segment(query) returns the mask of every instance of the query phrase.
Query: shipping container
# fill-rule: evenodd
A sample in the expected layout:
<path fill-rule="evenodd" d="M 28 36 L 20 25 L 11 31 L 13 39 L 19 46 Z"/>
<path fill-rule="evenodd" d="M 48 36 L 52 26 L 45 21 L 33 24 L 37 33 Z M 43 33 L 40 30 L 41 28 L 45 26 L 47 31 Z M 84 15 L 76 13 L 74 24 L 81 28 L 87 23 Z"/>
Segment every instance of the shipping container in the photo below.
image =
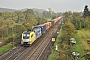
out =
<path fill-rule="evenodd" d="M 46 31 L 46 25 L 45 24 L 41 24 L 33 27 L 34 28 L 41 28 L 41 33 L 45 33 Z"/>
<path fill-rule="evenodd" d="M 46 23 L 45 24 L 46 26 L 46 30 L 48 30 L 49 26 L 48 25 L 50 24 Z"/>
<path fill-rule="evenodd" d="M 52 25 L 52 23 L 50 22 L 46 22 L 49 24 L 49 29 Z"/>
<path fill-rule="evenodd" d="M 56 19 L 53 19 L 54 23 L 55 25 L 56 23 Z"/>
<path fill-rule="evenodd" d="M 41 32 L 44 33 L 45 33 L 46 29 L 46 25 L 44 24 L 39 25 L 37 26 L 41 28 Z"/>
<path fill-rule="evenodd" d="M 59 20 L 59 18 L 55 18 L 57 19 L 54 19 L 54 24 L 56 24 Z"/>
<path fill-rule="evenodd" d="M 50 23 L 49 22 L 45 23 L 46 25 L 46 29 L 47 31 L 50 27 Z"/>
<path fill-rule="evenodd" d="M 51 27 L 55 26 L 54 25 L 54 20 L 49 21 L 47 22 L 51 22 Z"/>

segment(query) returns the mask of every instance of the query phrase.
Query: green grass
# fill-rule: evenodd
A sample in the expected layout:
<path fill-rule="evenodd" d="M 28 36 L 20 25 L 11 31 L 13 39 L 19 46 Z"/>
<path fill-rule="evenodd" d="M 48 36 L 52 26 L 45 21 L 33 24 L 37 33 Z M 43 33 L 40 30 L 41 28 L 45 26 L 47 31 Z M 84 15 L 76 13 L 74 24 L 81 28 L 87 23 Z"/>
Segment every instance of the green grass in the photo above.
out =
<path fill-rule="evenodd" d="M 54 45 L 54 49 L 53 47 L 52 51 L 51 55 L 50 55 L 48 60 L 56 60 L 57 55 L 58 57 L 58 53 L 55 49 L 55 46 L 58 45 L 59 47 L 59 43 L 57 43 L 61 41 L 60 38 L 61 34 L 62 36 L 61 30 L 62 32 L 62 28 L 61 28 L 58 36 Z"/>
<path fill-rule="evenodd" d="M 86 30 L 82 29 L 83 30 L 78 30 L 77 33 L 74 38 L 76 39 L 76 45 L 72 46 L 72 51 L 79 52 L 80 54 L 80 60 L 85 60 L 85 57 L 81 57 L 85 55 L 84 50 L 90 50 L 90 46 L 87 44 L 86 40 L 89 39 L 90 39 L 90 35 L 88 34 L 90 34 L 90 30 Z M 58 56 L 58 52 L 55 50 L 55 46 L 58 45 L 59 46 L 61 44 L 57 43 L 61 41 L 60 37 L 62 34 L 60 29 L 60 32 L 54 45 L 54 49 L 53 47 L 52 51 L 51 55 L 50 55 L 48 60 L 56 60 Z M 90 53 L 90 52 L 86 52 L 89 53 Z"/>
<path fill-rule="evenodd" d="M 58 42 L 61 42 L 60 38 L 62 34 L 61 32 L 62 30 L 61 28 L 57 38 L 55 43 L 54 46 L 58 45 Z"/>
<path fill-rule="evenodd" d="M 4 53 L 10 49 L 12 49 L 12 43 L 10 43 L 4 46 L 0 47 L 0 55 Z M 16 44 L 15 42 L 14 45 Z"/>
<path fill-rule="evenodd" d="M 75 37 L 76 41 L 76 45 L 72 47 L 72 50 L 78 52 L 79 52 L 81 57 L 84 55 L 85 55 L 84 50 L 90 50 L 90 48 L 86 41 L 88 39 L 90 39 L 90 35 L 88 34 L 90 34 L 90 30 L 86 30 L 82 29 L 83 30 L 78 30 L 76 36 Z M 83 58 L 80 58 L 80 60 L 85 60 L 84 56 Z M 89 53 L 90 53 L 90 52 L 86 52 Z"/>
<path fill-rule="evenodd" d="M 88 45 L 86 40 L 89 39 L 90 39 L 90 35 L 88 34 L 90 34 L 90 30 L 87 30 L 87 31 L 83 29 L 84 30 L 78 31 L 78 35 L 79 35 L 81 39 L 80 40 L 82 46 L 84 50 L 90 50 L 90 49 L 89 45 Z"/>
<path fill-rule="evenodd" d="M 12 44 L 10 42 L 9 44 L 4 46 L 0 47 L 0 55 L 4 53 L 10 49 L 12 48 Z"/>
<path fill-rule="evenodd" d="M 76 45 L 74 46 L 72 46 L 72 51 L 79 52 L 80 53 L 80 57 L 81 57 L 85 54 L 84 53 L 80 40 L 81 39 L 77 34 L 75 37 L 76 41 Z M 85 60 L 84 56 L 83 58 L 80 58 L 80 60 Z"/>
<path fill-rule="evenodd" d="M 58 52 L 55 51 L 50 55 L 48 60 L 56 60 L 57 55 L 58 57 Z"/>

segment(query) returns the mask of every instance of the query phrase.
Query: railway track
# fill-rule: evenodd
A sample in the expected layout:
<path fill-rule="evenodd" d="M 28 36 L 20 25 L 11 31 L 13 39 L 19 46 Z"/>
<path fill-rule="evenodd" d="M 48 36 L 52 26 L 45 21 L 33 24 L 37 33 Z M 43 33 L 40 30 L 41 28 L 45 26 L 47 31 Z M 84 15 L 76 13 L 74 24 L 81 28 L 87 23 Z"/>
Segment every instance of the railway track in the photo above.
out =
<path fill-rule="evenodd" d="M 39 59 L 45 50 L 45 49 L 49 44 L 53 35 L 53 32 L 54 34 L 57 30 L 59 24 L 60 26 L 60 22 L 57 22 L 59 23 L 55 25 L 55 28 L 50 28 L 43 36 L 36 40 L 32 46 L 28 47 L 21 47 L 17 50 L 16 51 L 15 53 L 14 50 L 11 54 L 10 56 L 10 54 L 3 57 L 0 57 L 0 60 L 39 60 Z M 44 36 L 45 36 L 45 37 L 44 38 Z M 46 42 L 45 43 L 45 41 L 46 41 Z"/>
<path fill-rule="evenodd" d="M 7 58 L 4 60 L 10 60 L 14 59 L 19 56 L 20 52 L 21 54 L 25 51 L 25 47 L 20 47 L 22 48 L 18 49 L 18 51 L 17 51 Z"/>
<path fill-rule="evenodd" d="M 20 47 L 20 46 L 14 50 L 10 51 L 6 54 L 5 54 L 2 56 L 0 56 L 0 60 L 15 60 L 19 57 L 20 57 L 21 54 L 22 56 L 24 52 L 24 55 L 26 51 L 26 54 L 33 49 L 33 47 L 37 46 L 35 45 L 39 43 L 39 41 L 35 41 L 35 44 L 33 46 L 27 47 Z M 46 34 L 45 33 L 45 35 L 46 35 Z"/>
<path fill-rule="evenodd" d="M 31 50 L 33 51 L 27 51 L 30 52 L 22 55 L 24 56 L 21 56 L 15 60 L 39 60 L 46 48 L 49 44 L 54 33 L 57 32 L 58 28 L 58 26 L 55 27 L 57 28 L 52 28 L 52 31 L 50 31 L 46 34 L 49 34 L 44 36 L 47 36 L 42 39 L 44 40 L 37 45 L 39 46 L 37 46 L 33 49 Z M 40 40 L 42 40 L 41 38 Z"/>
<path fill-rule="evenodd" d="M 36 45 L 38 45 L 39 42 L 40 42 L 40 40 L 42 40 L 43 39 L 44 35 L 41 37 L 42 38 L 35 41 L 35 44 L 33 44 L 33 46 L 30 46 L 30 47 L 21 47 L 20 46 L 17 48 L 17 50 L 15 49 L 15 50 L 11 51 L 11 53 L 10 52 L 7 54 L 3 56 L 0 56 L 0 60 L 16 60 L 17 58 L 20 58 L 21 55 L 23 56 L 23 55 L 27 55 L 27 53 L 32 50 L 33 48 L 36 47 Z M 47 35 L 47 33 L 44 34 Z M 42 43 L 43 41 L 41 41 Z M 48 31 L 47 31 L 48 32 Z M 39 40 L 39 41 L 38 40 Z M 15 50 L 16 50 L 16 51 Z M 26 53 L 26 54 L 25 54 Z"/>
<path fill-rule="evenodd" d="M 17 55 L 18 57 L 18 53 L 23 51 L 25 48 L 26 47 L 24 47 L 19 46 L 7 52 L 1 56 L 0 55 L 0 60 L 10 60 L 10 59 L 13 55 Z"/>
<path fill-rule="evenodd" d="M 43 37 L 39 39 L 40 42 L 36 44 L 33 45 L 35 46 L 32 46 L 30 50 L 28 50 L 21 56 L 16 59 L 17 60 L 23 60 L 30 59 L 37 50 L 38 49 L 39 49 L 41 45 L 45 45 L 47 44 L 43 44 L 46 39 L 48 38 L 49 40 L 48 36 L 49 37 L 50 34 L 51 36 L 52 32 L 47 31 L 47 33 L 43 36 L 41 36 Z M 47 37 L 44 37 L 45 36 Z M 28 54 L 28 52 L 29 52 L 29 53 Z"/>
<path fill-rule="evenodd" d="M 32 52 L 31 56 L 28 56 L 30 57 L 26 59 L 29 60 L 39 60 L 41 56 L 45 50 L 46 48 L 49 44 L 51 40 L 51 38 L 53 36 L 48 36 L 48 38 L 47 36 L 45 40 L 46 40 L 48 41 L 45 41 L 41 44 L 43 45 L 41 45 L 35 49 L 33 53 Z M 48 40 L 49 38 L 50 40 Z"/>
<path fill-rule="evenodd" d="M 45 41 L 38 46 L 34 51 L 31 56 L 28 56 L 30 57 L 26 59 L 28 60 L 39 60 L 40 57 L 45 50 L 48 45 L 49 44 L 51 40 L 51 37 L 53 37 L 48 35 L 48 36 L 44 39 L 48 41 Z M 51 33 L 50 35 L 52 35 Z M 50 40 L 48 40 L 49 38 Z"/>

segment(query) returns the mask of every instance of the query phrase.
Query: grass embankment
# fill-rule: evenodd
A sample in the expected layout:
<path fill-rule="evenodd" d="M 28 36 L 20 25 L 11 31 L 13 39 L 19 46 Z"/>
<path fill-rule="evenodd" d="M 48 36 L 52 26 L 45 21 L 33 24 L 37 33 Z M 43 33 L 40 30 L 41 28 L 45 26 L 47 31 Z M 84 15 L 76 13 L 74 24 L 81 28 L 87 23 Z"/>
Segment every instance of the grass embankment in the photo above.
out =
<path fill-rule="evenodd" d="M 11 49 L 19 43 L 15 41 L 15 35 L 11 35 L 13 36 L 4 37 L 4 39 L 2 40 L 0 40 L 1 44 L 0 42 L 1 45 L 0 46 L 0 55 L 6 52 Z M 13 43 L 13 39 L 14 37 L 14 41 Z"/>
<path fill-rule="evenodd" d="M 4 53 L 13 48 L 13 44 L 12 43 L 8 43 L 7 45 L 0 47 L 0 55 Z M 16 44 L 15 42 L 14 45 Z"/>
<path fill-rule="evenodd" d="M 85 60 L 85 57 L 81 57 L 85 55 L 85 49 L 86 50 L 90 50 L 89 44 L 87 44 L 87 39 L 90 39 L 90 35 L 88 34 L 90 34 L 90 30 L 86 30 L 82 29 L 83 30 L 78 30 L 77 33 L 74 38 L 76 39 L 76 45 L 72 46 L 72 51 L 79 52 L 80 54 L 80 60 Z M 54 48 L 53 47 L 52 51 L 51 55 L 50 55 L 48 60 L 56 60 L 59 56 L 59 52 L 58 53 L 55 49 L 56 44 L 58 46 L 60 46 L 60 43 L 57 43 L 61 41 L 60 36 L 61 38 L 62 32 L 61 33 L 62 29 L 61 29 L 57 38 L 56 43 L 55 41 Z M 65 51 L 64 52 L 66 51 L 64 49 L 63 51 L 61 50 L 63 49 L 58 47 L 59 51 L 61 52 Z M 90 53 L 89 51 L 87 52 L 86 53 Z M 62 56 L 61 54 L 60 57 Z M 67 52 L 66 53 L 67 55 Z"/>
<path fill-rule="evenodd" d="M 90 39 L 90 35 L 89 34 L 90 34 L 90 30 L 87 30 L 87 31 L 83 29 L 82 30 L 78 30 L 76 36 L 75 36 L 75 39 L 76 39 L 76 45 L 72 47 L 72 51 L 75 51 L 80 53 L 80 60 L 85 60 L 85 57 L 82 57 L 82 56 L 84 56 L 85 54 L 84 52 L 85 52 L 85 50 L 90 50 L 90 48 L 89 45 L 87 44 L 87 41 L 85 40 Z M 87 53 L 90 53 L 90 52 L 87 52 Z M 82 57 L 82 58 L 81 57 Z"/>
<path fill-rule="evenodd" d="M 61 28 L 57 38 L 55 44 L 54 42 L 54 47 L 53 47 L 51 55 L 50 55 L 48 60 L 55 60 L 57 58 L 58 54 L 59 53 L 55 50 L 56 46 L 55 48 L 56 44 L 57 46 L 61 45 L 58 43 L 62 40 L 60 38 L 62 34 L 61 32 L 62 30 L 62 28 Z"/>

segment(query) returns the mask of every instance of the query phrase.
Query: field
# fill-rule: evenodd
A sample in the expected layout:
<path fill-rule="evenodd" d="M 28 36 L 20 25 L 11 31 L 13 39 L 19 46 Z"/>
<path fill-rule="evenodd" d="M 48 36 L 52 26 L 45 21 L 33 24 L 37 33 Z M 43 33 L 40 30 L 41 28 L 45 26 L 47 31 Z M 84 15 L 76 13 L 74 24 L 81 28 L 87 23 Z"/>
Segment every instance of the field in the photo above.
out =
<path fill-rule="evenodd" d="M 90 36 L 89 33 L 90 35 L 90 30 L 88 29 L 89 30 L 81 29 L 83 30 L 78 30 L 76 36 L 75 37 L 76 41 L 76 45 L 72 47 L 72 50 L 80 53 L 80 60 L 85 60 L 85 57 L 82 57 L 86 54 L 90 54 L 90 50 L 89 52 L 90 48 L 90 46 L 89 48 L 90 44 L 88 44 L 87 40 L 90 40 Z"/>
<path fill-rule="evenodd" d="M 90 44 L 88 44 L 87 40 L 89 40 L 90 39 L 90 35 L 88 34 L 90 34 L 90 30 L 88 29 L 89 30 L 82 29 L 81 30 L 77 30 L 77 32 L 74 38 L 76 39 L 76 45 L 72 46 L 72 51 L 79 52 L 80 54 L 80 58 L 78 59 L 82 60 L 86 60 L 85 59 L 84 55 L 87 53 L 89 53 L 90 55 L 90 50 L 89 52 L 90 48 Z M 59 56 L 60 53 L 68 54 L 66 55 L 67 59 L 68 60 L 68 59 L 71 60 L 72 58 L 70 52 L 70 50 L 66 50 L 68 51 L 64 50 L 66 49 L 60 48 L 60 46 L 61 48 L 60 43 L 57 43 L 61 41 L 60 37 L 62 34 L 61 30 L 57 38 L 57 41 L 55 43 L 53 49 L 52 47 L 52 51 L 51 55 L 50 55 L 48 60 L 54 60 L 58 59 L 62 59 L 65 58 L 61 56 L 65 56 L 63 54 Z M 58 46 L 58 50 L 56 52 L 55 48 L 56 44 Z M 62 44 L 63 44 L 63 43 L 62 42 Z M 64 45 L 65 45 L 65 44 L 64 43 Z"/>
<path fill-rule="evenodd" d="M 12 45 L 12 43 L 8 43 L 7 45 L 0 47 L 0 55 L 1 55 L 14 47 L 13 46 L 14 43 L 14 45 L 17 43 L 14 42 Z"/>
<path fill-rule="evenodd" d="M 52 48 L 51 54 L 50 55 L 48 59 L 49 60 L 57 60 L 58 58 L 59 56 L 60 58 L 59 52 L 63 51 L 61 49 L 60 51 L 60 46 L 59 42 L 61 42 L 61 39 L 60 38 L 62 34 L 62 28 L 61 28 L 57 37 L 56 42 L 55 42 L 53 47 Z M 58 50 L 56 50 L 56 44 L 58 46 Z"/>

